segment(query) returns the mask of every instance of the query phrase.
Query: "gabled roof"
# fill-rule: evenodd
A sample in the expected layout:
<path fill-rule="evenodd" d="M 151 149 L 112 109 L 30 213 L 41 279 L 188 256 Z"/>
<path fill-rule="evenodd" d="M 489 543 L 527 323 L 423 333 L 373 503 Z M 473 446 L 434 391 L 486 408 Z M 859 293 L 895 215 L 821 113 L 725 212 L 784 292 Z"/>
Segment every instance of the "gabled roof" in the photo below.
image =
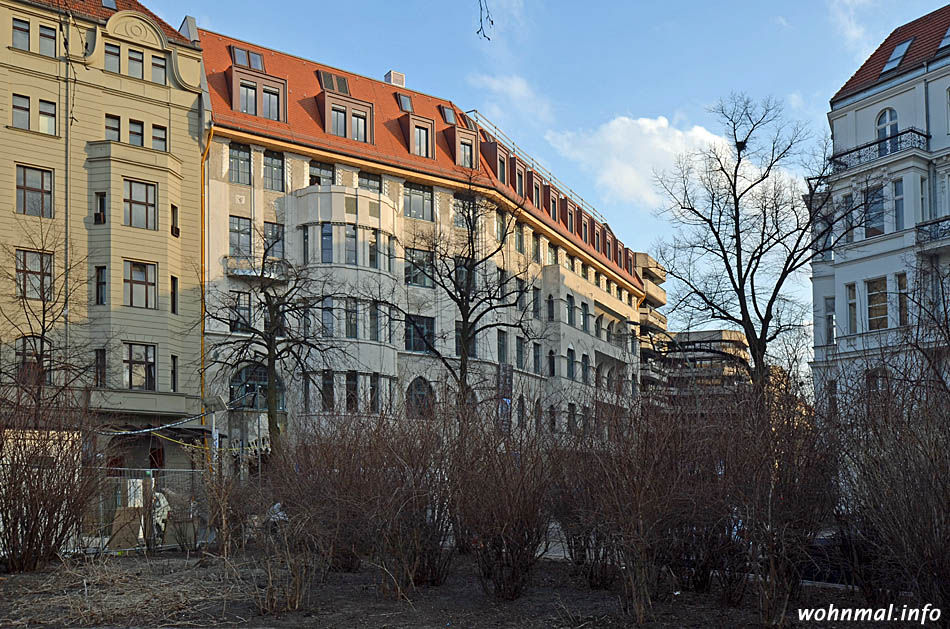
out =
<path fill-rule="evenodd" d="M 47 6 L 55 10 L 61 10 L 65 9 L 75 14 L 97 21 L 106 22 L 115 12 L 127 10 L 143 13 L 155 22 L 162 30 L 168 39 L 180 44 L 193 45 L 182 36 L 177 30 L 160 18 L 137 0 L 115 0 L 116 10 L 104 7 L 101 0 L 29 0 L 33 3 Z"/>
<path fill-rule="evenodd" d="M 950 4 L 893 30 L 877 49 L 831 99 L 832 103 L 860 91 L 881 81 L 886 80 L 918 67 L 938 56 L 950 51 L 946 47 L 941 49 L 940 44 L 950 28 Z M 889 71 L 882 77 L 882 71 L 897 46 L 909 40 L 913 40 L 897 67 Z"/>
<path fill-rule="evenodd" d="M 455 110 L 459 128 L 465 128 L 461 118 L 462 110 L 450 101 L 269 49 L 202 29 L 198 29 L 211 103 L 212 116 L 216 126 L 332 152 L 433 176 L 494 188 L 518 204 L 522 202 L 509 184 L 502 183 L 494 175 L 495 165 L 489 165 L 483 153 L 478 151 L 479 168 L 475 172 L 454 164 L 454 146 L 450 146 L 448 130 L 455 126 L 445 123 L 440 106 Z M 286 123 L 239 112 L 232 108 L 228 70 L 232 66 L 231 45 L 262 55 L 265 74 L 287 81 Z M 371 144 L 326 133 L 322 108 L 319 97 L 323 91 L 319 77 L 320 70 L 346 78 L 350 97 L 373 104 L 375 142 Z M 433 120 L 436 150 L 434 159 L 417 156 L 408 150 L 403 121 L 407 114 L 399 109 L 397 93 L 411 96 L 414 115 Z M 562 222 L 553 220 L 542 208 L 536 208 L 525 198 L 524 210 L 625 279 L 642 290 L 643 286 L 636 272 L 628 273 L 622 264 L 608 258 L 606 252 L 596 252 L 591 243 L 584 243 L 579 235 L 569 232 Z M 489 141 L 485 131 L 480 130 L 480 142 Z"/>

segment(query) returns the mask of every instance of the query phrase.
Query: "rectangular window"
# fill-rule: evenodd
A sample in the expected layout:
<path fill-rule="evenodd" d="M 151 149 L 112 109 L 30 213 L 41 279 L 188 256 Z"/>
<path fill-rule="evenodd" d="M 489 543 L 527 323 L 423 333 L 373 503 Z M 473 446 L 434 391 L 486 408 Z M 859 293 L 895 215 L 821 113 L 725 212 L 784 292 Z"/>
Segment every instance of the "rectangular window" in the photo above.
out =
<path fill-rule="evenodd" d="M 541 205 L 540 201 L 541 197 L 541 189 L 539 184 L 535 184 L 533 190 L 533 204 L 540 209 Z M 552 208 L 553 206 L 553 197 L 552 199 Z"/>
<path fill-rule="evenodd" d="M 884 199 L 883 188 L 877 187 L 868 192 L 866 200 L 865 229 L 865 239 L 884 234 Z"/>
<path fill-rule="evenodd" d="M 171 235 L 176 238 L 180 236 L 179 217 L 178 207 L 173 204 L 170 205 L 171 227 Z"/>
<path fill-rule="evenodd" d="M 524 337 L 518 336 L 516 339 L 516 365 L 518 369 L 525 369 L 526 365 L 525 366 L 526 354 L 525 356 L 526 341 Z"/>
<path fill-rule="evenodd" d="M 52 198 L 52 171 L 39 169 L 23 166 L 16 166 L 16 209 L 17 213 L 48 218 L 52 217 L 53 213 Z"/>
<path fill-rule="evenodd" d="M 281 118 L 280 113 L 280 96 L 279 91 L 271 88 L 264 88 L 262 94 L 262 112 L 264 117 L 278 122 Z"/>
<path fill-rule="evenodd" d="M 120 46 L 106 43 L 104 47 L 104 70 L 115 73 L 120 73 Z"/>
<path fill-rule="evenodd" d="M 571 380 L 575 380 L 575 359 L 576 357 L 575 350 L 570 347 L 567 351 L 567 377 Z"/>
<path fill-rule="evenodd" d="M 419 156 L 428 158 L 430 156 L 429 133 L 429 128 L 424 126 L 415 126 L 414 135 L 414 153 Z"/>
<path fill-rule="evenodd" d="M 130 226 L 149 229 L 157 229 L 156 202 L 156 185 L 128 180 L 124 180 L 124 224 Z"/>
<path fill-rule="evenodd" d="M 848 333 L 853 334 L 857 333 L 857 313 L 856 290 L 855 284 L 847 284 L 845 288 L 848 312 Z"/>
<path fill-rule="evenodd" d="M 39 132 L 52 135 L 56 135 L 57 130 L 56 125 L 56 105 L 54 102 L 39 100 Z"/>
<path fill-rule="evenodd" d="M 903 180 L 896 180 L 892 182 L 892 189 L 894 204 L 894 211 L 895 231 L 900 231 L 904 229 L 904 205 L 903 184 Z"/>
<path fill-rule="evenodd" d="M 460 145 L 461 149 L 460 156 L 460 163 L 463 167 L 470 168 L 474 168 L 473 151 L 472 143 L 468 142 L 461 142 Z"/>
<path fill-rule="evenodd" d="M 434 284 L 432 276 L 433 254 L 431 251 L 408 248 L 405 251 L 405 283 L 409 285 L 432 288 Z"/>
<path fill-rule="evenodd" d="M 372 373 L 370 376 L 370 410 L 375 413 L 380 412 L 380 373 Z"/>
<path fill-rule="evenodd" d="M 328 223 L 321 223 L 321 262 L 325 264 L 329 264 L 333 263 L 333 247 L 332 224 Z"/>
<path fill-rule="evenodd" d="M 53 255 L 49 253 L 17 249 L 16 254 L 16 273 L 17 297 L 28 299 L 48 301 L 52 300 L 52 273 Z"/>
<path fill-rule="evenodd" d="M 516 307 L 522 312 L 526 309 L 526 285 L 525 280 L 521 278 L 516 278 L 516 289 L 517 293 L 516 298 Z"/>
<path fill-rule="evenodd" d="M 567 295 L 566 299 L 567 315 L 567 324 L 573 327 L 576 327 L 575 298 L 571 295 Z"/>
<path fill-rule="evenodd" d="M 539 233 L 534 233 L 532 239 L 532 262 L 540 262 L 540 257 L 541 241 Z"/>
<path fill-rule="evenodd" d="M 321 310 L 321 320 L 322 332 L 324 336 L 331 337 L 334 335 L 335 322 L 334 305 L 333 297 L 324 297 L 322 301 Z"/>
<path fill-rule="evenodd" d="M 265 255 L 270 258 L 283 259 L 285 255 L 284 242 L 284 225 L 279 223 L 264 222 L 264 237 Z"/>
<path fill-rule="evenodd" d="M 251 237 L 251 222 L 249 218 L 229 216 L 229 256 L 234 257 L 250 257 L 252 254 Z"/>
<path fill-rule="evenodd" d="M 167 152 L 167 131 L 165 127 L 156 125 L 152 125 L 152 148 L 159 151 Z"/>
<path fill-rule="evenodd" d="M 386 269 L 389 273 L 393 271 L 393 262 L 395 258 L 395 236 L 388 236 L 388 246 L 387 248 L 388 254 L 386 257 Z"/>
<path fill-rule="evenodd" d="M 868 305 L 868 330 L 875 330 L 884 329 L 888 327 L 888 313 L 887 309 L 888 305 L 886 278 L 879 278 L 874 280 L 870 280 L 866 282 Z"/>
<path fill-rule="evenodd" d="M 171 366 L 170 372 L 171 388 L 171 392 L 178 392 L 178 355 L 171 355 Z"/>
<path fill-rule="evenodd" d="M 128 50 L 128 74 L 132 77 L 141 79 L 143 78 L 144 64 L 144 57 L 143 52 L 134 50 Z"/>
<path fill-rule="evenodd" d="M 365 115 L 361 113 L 353 113 L 352 118 L 352 139 L 361 142 L 367 142 L 367 121 Z"/>
<path fill-rule="evenodd" d="M 23 20 L 14 18 L 13 20 L 12 41 L 13 47 L 20 50 L 24 50 L 28 51 L 30 48 L 30 22 Z"/>
<path fill-rule="evenodd" d="M 335 408 L 334 381 L 334 375 L 332 370 L 324 370 L 322 374 L 321 383 L 321 388 L 322 406 L 324 411 L 332 412 Z"/>
<path fill-rule="evenodd" d="M 354 413 L 358 411 L 358 373 L 355 371 L 347 371 L 345 380 L 346 408 L 348 412 Z"/>
<path fill-rule="evenodd" d="M 95 195 L 94 218 L 94 224 L 98 225 L 105 224 L 107 220 L 107 193 L 103 192 L 96 192 Z"/>
<path fill-rule="evenodd" d="M 251 159 L 249 146 L 245 145 L 232 143 L 229 147 L 229 179 L 231 183 L 235 183 L 249 185 L 251 181 Z"/>
<path fill-rule="evenodd" d="M 280 153 L 269 151 L 265 151 L 263 159 L 264 173 L 264 188 L 270 190 L 281 192 L 284 191 L 284 156 Z"/>
<path fill-rule="evenodd" d="M 346 132 L 346 112 L 344 108 L 333 107 L 331 111 L 331 134 L 341 137 L 347 137 Z"/>
<path fill-rule="evenodd" d="M 567 223 L 569 232 L 574 233 L 574 213 L 570 209 L 567 213 Z"/>
<path fill-rule="evenodd" d="M 95 349 L 94 374 L 94 386 L 98 388 L 102 388 L 106 386 L 106 350 L 103 348 Z"/>
<path fill-rule="evenodd" d="M 907 278 L 906 273 L 900 273 L 896 275 L 896 280 L 898 292 L 898 325 L 905 326 L 909 324 L 909 298 Z"/>
<path fill-rule="evenodd" d="M 152 55 L 151 59 L 152 63 L 152 82 L 162 85 L 165 85 L 167 81 L 166 74 L 166 60 L 164 56 Z"/>
<path fill-rule="evenodd" d="M 825 345 L 832 345 L 835 343 L 836 333 L 835 308 L 835 297 L 824 297 L 825 319 Z"/>
<path fill-rule="evenodd" d="M 333 185 L 334 181 L 334 165 L 322 163 L 321 162 L 311 161 L 309 167 L 309 185 Z"/>
<path fill-rule="evenodd" d="M 434 345 L 434 318 L 416 315 L 407 315 L 405 323 L 405 351 L 424 352 L 431 352 Z"/>
<path fill-rule="evenodd" d="M 170 276 L 170 308 L 171 314 L 178 314 L 179 296 L 179 281 L 177 276 Z"/>
<path fill-rule="evenodd" d="M 245 332 L 250 331 L 251 313 L 251 297 L 249 292 L 237 291 L 230 291 L 231 308 L 229 315 L 230 332 Z"/>
<path fill-rule="evenodd" d="M 515 244 L 516 250 L 520 253 L 525 254 L 525 249 L 524 226 L 521 222 L 516 225 L 515 236 Z"/>
<path fill-rule="evenodd" d="M 853 197 L 851 194 L 847 194 L 842 197 L 840 203 L 841 207 L 840 212 L 843 216 L 844 241 L 847 243 L 853 242 L 854 238 L 853 203 Z"/>
<path fill-rule="evenodd" d="M 367 190 L 375 193 L 380 194 L 382 189 L 381 180 L 381 176 L 378 174 L 370 173 L 361 171 L 358 176 L 358 185 L 359 189 Z"/>
<path fill-rule="evenodd" d="M 532 350 L 533 368 L 533 372 L 540 375 L 541 371 L 541 345 L 538 343 L 533 343 Z"/>
<path fill-rule="evenodd" d="M 120 117 L 106 114 L 105 119 L 105 139 L 110 141 L 121 142 L 121 126 Z"/>
<path fill-rule="evenodd" d="M 21 129 L 30 129 L 30 101 L 28 97 L 15 94 L 13 95 L 12 118 L 12 126 Z"/>
<path fill-rule="evenodd" d="M 131 390 L 155 391 L 155 346 L 151 345 L 132 343 L 125 343 L 123 360 L 124 368 L 124 387 Z"/>
<path fill-rule="evenodd" d="M 107 305 L 107 266 L 95 266 L 95 305 Z"/>
<path fill-rule="evenodd" d="M 404 203 L 404 215 L 411 218 L 433 221 L 433 188 L 429 186 L 425 186 L 407 182 L 404 186 L 403 205 Z"/>
<path fill-rule="evenodd" d="M 379 269 L 379 246 L 380 242 L 379 237 L 379 230 L 373 229 L 370 233 L 370 237 L 368 245 L 369 253 L 369 262 L 368 266 L 375 269 Z"/>
<path fill-rule="evenodd" d="M 156 282 L 156 265 L 126 260 L 124 264 L 124 305 L 133 307 L 153 309 L 157 307 Z"/>
<path fill-rule="evenodd" d="M 540 319 L 541 313 L 541 292 L 539 288 L 533 286 L 532 291 L 532 310 L 533 318 Z"/>
<path fill-rule="evenodd" d="M 463 345 L 463 323 L 460 321 L 455 321 L 455 356 L 461 356 Z M 467 357 L 470 358 L 477 358 L 477 345 L 475 337 L 474 330 L 470 329 L 471 336 L 468 340 Z"/>
<path fill-rule="evenodd" d="M 547 250 L 547 265 L 554 265 L 558 264 L 558 251 L 557 246 L 549 243 Z"/>
<path fill-rule="evenodd" d="M 501 184 L 505 184 L 507 175 L 506 166 L 506 161 L 504 157 L 498 156 L 498 178 Z"/>
<path fill-rule="evenodd" d="M 130 120 L 129 123 L 129 143 L 138 146 L 144 146 L 144 123 L 140 121 Z"/>
<path fill-rule="evenodd" d="M 498 330 L 497 333 L 497 357 L 499 364 L 508 364 L 508 335 L 506 331 Z"/>
<path fill-rule="evenodd" d="M 380 341 L 380 306 L 379 302 L 374 301 L 370 304 L 369 317 L 369 338 L 373 341 Z"/>
<path fill-rule="evenodd" d="M 524 196 L 524 176 L 523 172 L 519 171 L 516 174 L 516 191 L 519 196 Z"/>
<path fill-rule="evenodd" d="M 347 223 L 345 226 L 345 255 L 344 264 L 357 265 L 357 230 L 356 225 Z"/>
<path fill-rule="evenodd" d="M 346 338 L 353 339 L 358 339 L 358 309 L 357 300 L 353 298 L 346 298 L 344 307 L 345 321 L 345 332 Z"/>
<path fill-rule="evenodd" d="M 242 81 L 239 86 L 239 111 L 251 115 L 257 115 L 257 89 L 255 83 Z"/>
<path fill-rule="evenodd" d="M 504 242 L 506 235 L 506 221 L 505 217 L 504 212 L 500 211 L 496 211 L 496 216 L 495 227 L 496 225 L 495 234 L 496 240 L 500 242 Z"/>

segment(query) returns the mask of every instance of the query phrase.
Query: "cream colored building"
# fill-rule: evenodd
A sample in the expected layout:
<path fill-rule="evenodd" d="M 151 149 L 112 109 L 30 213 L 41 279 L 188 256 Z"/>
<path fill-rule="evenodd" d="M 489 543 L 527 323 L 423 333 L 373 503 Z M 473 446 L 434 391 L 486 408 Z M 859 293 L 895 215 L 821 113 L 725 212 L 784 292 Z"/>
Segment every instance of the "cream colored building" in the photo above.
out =
<path fill-rule="evenodd" d="M 200 412 L 200 267 L 197 254 L 201 245 L 200 194 L 202 57 L 198 47 L 133 0 L 44 2 L 16 2 L 0 1 L 0 71 L 4 88 L 0 96 L 5 122 L 0 128 L 0 188 L 7 191 L 9 202 L 0 219 L 5 267 L 16 270 L 3 291 L 3 310 L 13 315 L 0 331 L 6 363 L 63 362 L 83 368 L 82 386 L 91 388 L 91 403 L 105 411 L 109 425 L 117 429 L 162 425 Z M 189 465 L 183 450 L 164 447 L 165 442 L 149 436 L 123 440 L 111 463 L 135 467 L 179 467 Z M 40 334 L 23 314 L 23 305 L 57 314 L 41 335 L 49 340 L 45 350 L 20 337 Z M 162 434 L 193 438 L 199 434 L 185 426 Z M 50 300 L 38 299 L 38 282 L 53 286 Z"/>
<path fill-rule="evenodd" d="M 494 418 L 500 399 L 496 374 L 510 364 L 513 374 L 510 420 L 515 427 L 536 426 L 557 432 L 592 429 L 597 403 L 611 403 L 611 395 L 629 401 L 638 383 L 638 333 L 645 284 L 634 266 L 635 253 L 621 243 L 597 212 L 478 113 L 466 113 L 452 102 L 405 88 L 405 76 L 391 71 L 385 81 L 370 79 L 201 29 L 200 34 L 214 127 L 206 164 L 206 277 L 210 308 L 222 308 L 213 299 L 252 291 L 246 277 L 275 233 L 283 233 L 282 258 L 348 296 L 329 305 L 314 294 L 321 326 L 341 351 L 318 357 L 309 367 L 313 383 L 303 386 L 300 373 L 283 368 L 283 403 L 292 422 L 326 414 L 373 411 L 425 399 L 452 400 L 452 386 L 439 360 L 422 347 L 404 316 L 389 318 L 390 306 L 414 319 L 444 358 L 454 356 L 455 307 L 443 292 L 416 280 L 409 261 L 420 233 L 453 239 L 458 196 L 472 192 L 496 205 L 518 223 L 491 264 L 510 273 L 526 269 L 525 302 L 534 335 L 522 336 L 516 329 L 492 329 L 476 340 L 474 385 L 477 404 Z M 208 380 L 208 394 L 235 399 L 266 386 L 250 364 L 224 366 Z M 259 401 L 230 424 L 232 442 L 255 443 L 258 426 L 266 427 Z M 210 349 L 242 332 L 224 322 L 205 321 Z M 493 220 L 481 225 L 483 239 L 495 239 Z M 245 312 L 254 321 L 260 312 Z"/>

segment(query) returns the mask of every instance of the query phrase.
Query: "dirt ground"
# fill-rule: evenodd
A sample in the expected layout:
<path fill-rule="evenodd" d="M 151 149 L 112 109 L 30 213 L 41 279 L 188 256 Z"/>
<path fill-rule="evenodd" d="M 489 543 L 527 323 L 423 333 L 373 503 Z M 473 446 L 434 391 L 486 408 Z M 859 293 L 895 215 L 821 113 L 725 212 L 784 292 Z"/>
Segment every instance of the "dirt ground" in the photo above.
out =
<path fill-rule="evenodd" d="M 617 592 L 589 590 L 583 577 L 574 573 L 566 561 L 540 561 L 526 594 L 514 602 L 499 601 L 484 592 L 469 558 L 457 557 L 451 576 L 443 586 L 416 591 L 407 602 L 380 597 L 375 586 L 376 574 L 370 567 L 355 573 L 330 573 L 327 582 L 313 586 L 307 609 L 278 616 L 259 616 L 252 599 L 254 584 L 242 584 L 225 577 L 225 568 L 219 560 L 165 554 L 150 558 L 130 556 L 70 563 L 38 573 L 25 575 L 0 575 L 0 627 L 63 626 L 133 627 L 201 627 L 208 626 L 358 628 L 388 629 L 483 628 L 512 629 L 626 627 L 634 624 L 621 614 Z M 694 627 L 758 627 L 752 594 L 738 610 L 719 605 L 714 594 L 702 595 L 684 592 L 656 605 L 653 621 L 644 626 L 653 628 Z M 806 588 L 790 608 L 819 606 L 865 607 L 860 595 L 842 589 Z M 792 622 L 792 626 L 825 627 L 833 624 Z M 852 622 L 846 625 L 858 628 L 872 625 Z"/>

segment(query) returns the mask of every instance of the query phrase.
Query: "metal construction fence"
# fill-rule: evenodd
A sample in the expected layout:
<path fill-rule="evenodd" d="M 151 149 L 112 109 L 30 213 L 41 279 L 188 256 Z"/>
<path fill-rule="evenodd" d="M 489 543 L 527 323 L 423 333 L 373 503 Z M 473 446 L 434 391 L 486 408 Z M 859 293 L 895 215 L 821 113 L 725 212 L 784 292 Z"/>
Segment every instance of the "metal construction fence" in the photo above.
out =
<path fill-rule="evenodd" d="M 153 549 L 177 547 L 183 550 L 190 550 L 210 541 L 213 534 L 208 525 L 208 502 L 205 487 L 206 474 L 201 470 L 94 468 L 93 472 L 99 475 L 98 494 L 84 520 L 75 550 L 85 552 L 119 551 L 137 549 Z"/>

